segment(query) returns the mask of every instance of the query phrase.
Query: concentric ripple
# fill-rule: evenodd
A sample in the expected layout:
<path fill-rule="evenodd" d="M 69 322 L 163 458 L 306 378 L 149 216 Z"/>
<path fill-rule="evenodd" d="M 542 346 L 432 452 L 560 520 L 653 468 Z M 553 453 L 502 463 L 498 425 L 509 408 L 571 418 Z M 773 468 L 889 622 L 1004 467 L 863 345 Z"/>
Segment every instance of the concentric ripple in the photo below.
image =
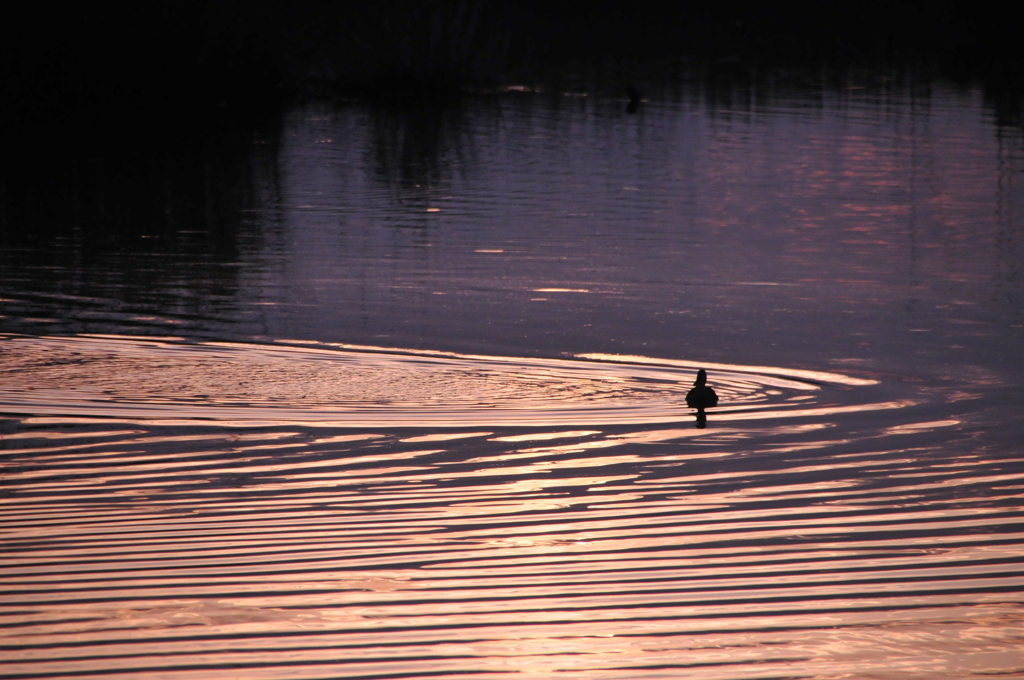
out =
<path fill-rule="evenodd" d="M 185 342 L 174 338 L 146 339 L 110 336 L 29 337 L 0 335 L 0 412 L 170 420 L 206 420 L 372 426 L 540 426 L 662 423 L 677 421 L 690 414 L 683 400 L 698 367 L 708 368 L 722 404 L 714 416 L 721 421 L 786 417 L 896 408 L 911 403 L 905 400 L 872 401 L 854 389 L 876 383 L 835 373 L 606 355 L 585 355 L 571 359 L 497 357 L 296 342 L 263 345 L 219 342 Z"/>
<path fill-rule="evenodd" d="M 840 375 L 705 364 L 723 398 L 706 429 L 695 428 L 681 402 L 697 365 L 638 357 L 591 356 L 565 360 L 464 356 L 347 347 L 206 343 L 93 336 L 30 338 L 10 335 L 0 340 L 0 410 L 16 414 L 0 421 L 0 666 L 7 678 L 234 680 L 433 678 L 559 680 L 838 678 L 957 680 L 967 677 L 1020 677 L 1024 615 L 1022 461 L 1018 452 L 985 444 L 976 404 Z"/>

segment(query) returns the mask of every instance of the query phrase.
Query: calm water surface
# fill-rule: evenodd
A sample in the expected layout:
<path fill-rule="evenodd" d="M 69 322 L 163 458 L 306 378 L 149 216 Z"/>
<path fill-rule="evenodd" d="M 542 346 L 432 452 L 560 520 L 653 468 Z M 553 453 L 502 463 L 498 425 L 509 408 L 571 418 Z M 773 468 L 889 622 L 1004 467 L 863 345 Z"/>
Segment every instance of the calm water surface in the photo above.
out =
<path fill-rule="evenodd" d="M 1024 677 L 1024 411 L 1020 408 L 1024 377 L 1024 144 L 1020 129 L 998 125 L 978 91 L 875 74 L 844 83 L 715 87 L 701 81 L 648 89 L 638 113 L 627 115 L 624 99 L 598 92 L 507 92 L 446 107 L 316 103 L 295 107 L 279 123 L 239 133 L 48 156 L 6 168 L 0 198 L 0 658 L 5 678 L 149 678 L 921 678 Z M 700 367 L 722 399 L 701 429 L 683 400 Z"/>

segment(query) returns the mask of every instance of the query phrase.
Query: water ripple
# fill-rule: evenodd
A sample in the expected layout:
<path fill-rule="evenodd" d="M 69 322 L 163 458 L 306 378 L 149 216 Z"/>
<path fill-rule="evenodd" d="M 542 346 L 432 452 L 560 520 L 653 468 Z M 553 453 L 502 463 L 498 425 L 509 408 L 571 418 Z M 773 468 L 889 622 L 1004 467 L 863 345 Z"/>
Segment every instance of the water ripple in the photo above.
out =
<path fill-rule="evenodd" d="M 99 336 L 37 337 L 0 335 L 0 371 L 5 383 L 0 399 L 0 412 L 150 419 L 214 419 L 224 421 L 304 422 L 336 425 L 465 427 L 643 424 L 679 421 L 692 411 L 683 402 L 698 367 L 709 368 L 723 405 L 714 412 L 720 422 L 899 408 L 913 403 L 906 399 L 875 402 L 849 394 L 856 387 L 872 385 L 876 382 L 835 373 L 599 355 L 565 359 L 496 357 L 338 345 L 282 344 L 265 345 Z"/>
<path fill-rule="evenodd" d="M 681 402 L 697 365 L 643 358 L 517 359 L 353 348 L 207 343 L 86 336 L 55 338 L 6 337 L 0 341 L 1 409 L 16 414 L 0 422 L 0 660 L 8 678 L 169 678 L 174 680 L 320 678 L 584 678 L 953 678 L 1021 675 L 1024 457 L 984 449 L 969 415 L 935 407 L 925 392 L 836 375 L 759 367 L 707 366 L 724 398 L 706 430 L 695 428 Z M 412 412 L 416 397 L 427 415 L 402 428 L 387 417 L 389 405 Z"/>

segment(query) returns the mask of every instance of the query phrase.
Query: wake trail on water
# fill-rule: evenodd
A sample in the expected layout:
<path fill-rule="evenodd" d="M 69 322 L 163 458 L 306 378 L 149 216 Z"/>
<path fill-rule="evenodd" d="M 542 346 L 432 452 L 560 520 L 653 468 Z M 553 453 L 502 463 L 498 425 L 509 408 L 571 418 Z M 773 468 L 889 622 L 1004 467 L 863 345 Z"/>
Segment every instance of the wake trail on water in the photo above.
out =
<path fill-rule="evenodd" d="M 833 373 L 602 355 L 563 359 L 492 357 L 297 343 L 251 344 L 105 336 L 38 337 L 0 336 L 0 450 L 0 662 L 8 678 L 171 678 L 175 680 L 418 677 L 495 680 L 513 671 L 532 680 L 585 680 L 888 677 L 939 679 L 1019 674 L 1024 617 L 1022 458 L 979 440 L 978 401 L 950 402 L 902 383 Z M 706 367 L 723 406 L 710 412 L 707 429 L 697 429 L 682 401 L 697 369 Z"/>
<path fill-rule="evenodd" d="M 176 421 L 196 420 L 398 427 L 539 426 L 668 423 L 685 419 L 691 411 L 683 401 L 697 368 L 708 367 L 723 405 L 713 411 L 718 422 L 812 416 L 829 417 L 843 412 L 894 409 L 915 403 L 909 398 L 874 401 L 854 388 L 875 385 L 876 381 L 829 372 L 592 354 L 567 359 L 482 356 L 316 343 L 245 344 L 93 335 L 46 337 L 0 335 L 0 412 Z"/>

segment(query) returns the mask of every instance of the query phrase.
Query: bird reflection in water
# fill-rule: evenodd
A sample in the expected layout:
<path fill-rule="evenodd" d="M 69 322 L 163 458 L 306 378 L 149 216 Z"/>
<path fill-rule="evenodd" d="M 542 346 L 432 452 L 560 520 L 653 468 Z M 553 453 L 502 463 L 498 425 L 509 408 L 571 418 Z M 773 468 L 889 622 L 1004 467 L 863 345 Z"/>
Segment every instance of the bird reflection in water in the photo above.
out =
<path fill-rule="evenodd" d="M 696 422 L 696 427 L 702 429 L 706 427 L 707 418 L 705 412 L 706 408 L 717 406 L 718 402 L 718 396 L 712 388 L 706 385 L 707 375 L 705 369 L 700 369 L 697 374 L 694 386 L 686 395 L 686 402 L 689 407 L 697 409 Z"/>

